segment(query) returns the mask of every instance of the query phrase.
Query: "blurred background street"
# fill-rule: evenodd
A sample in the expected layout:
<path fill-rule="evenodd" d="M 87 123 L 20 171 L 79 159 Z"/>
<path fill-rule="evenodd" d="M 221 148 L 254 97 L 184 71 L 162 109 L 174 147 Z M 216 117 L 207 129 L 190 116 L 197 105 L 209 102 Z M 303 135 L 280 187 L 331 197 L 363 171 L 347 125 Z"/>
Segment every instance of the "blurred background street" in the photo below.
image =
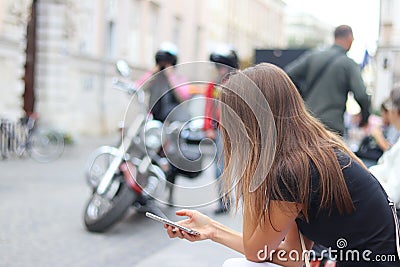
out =
<path fill-rule="evenodd" d="M 238 254 L 210 241 L 193 243 L 182 240 L 173 240 L 169 239 L 161 223 L 150 220 L 142 214 L 138 214 L 130 210 L 125 218 L 108 232 L 101 234 L 88 233 L 83 223 L 84 208 L 91 193 L 84 178 L 84 166 L 89 155 L 97 146 L 115 143 L 115 138 L 79 139 L 75 145 L 66 147 L 62 157 L 51 163 L 40 163 L 31 159 L 0 161 L 1 178 L 0 193 L 0 267 L 67 267 L 138 266 L 142 267 L 163 266 L 220 266 L 224 260 Z M 240 231 L 241 225 L 240 215 L 218 215 L 216 219 Z M 209 169 L 203 175 L 192 180 L 177 179 L 179 184 L 188 186 L 201 183 L 214 179 Z M 160 204 L 161 209 L 171 220 L 178 220 L 174 213 L 176 209 Z M 199 209 L 212 216 L 215 203 Z M 192 197 L 189 195 L 179 195 L 177 200 Z"/>
<path fill-rule="evenodd" d="M 118 75 L 115 63 L 123 58 L 131 71 L 126 78 L 128 84 L 154 70 L 155 53 L 166 40 L 176 45 L 178 66 L 182 63 L 210 61 L 210 53 L 222 44 L 231 46 L 237 51 L 240 70 L 261 62 L 270 62 L 282 68 L 300 56 L 312 50 L 322 50 L 331 46 L 333 28 L 345 23 L 353 27 L 354 43 L 348 54 L 359 66 L 372 105 L 371 112 L 378 116 L 380 105 L 393 87 L 400 85 L 400 0 L 217 0 L 0 0 L 0 267 L 86 267 L 221 266 L 225 259 L 239 254 L 211 242 L 190 243 L 182 240 L 169 240 L 161 224 L 130 210 L 124 219 L 103 235 L 86 232 L 83 220 L 84 209 L 91 192 L 84 178 L 85 165 L 90 153 L 100 145 L 116 145 L 118 140 L 117 129 L 120 121 L 136 117 L 138 107 L 125 92 L 113 89 L 113 82 Z M 60 158 L 46 164 L 29 157 L 19 157 L 8 138 L 15 140 L 17 135 L 9 126 L 17 125 L 23 117 L 38 115 L 38 128 L 57 130 L 65 142 L 65 148 Z M 202 175 L 192 180 L 178 177 L 177 184 L 184 186 L 197 186 L 214 182 L 215 171 L 209 165 Z M 218 197 L 216 190 L 209 190 L 206 195 L 193 197 L 189 192 L 176 194 L 177 201 L 185 203 Z M 238 230 L 242 227 L 240 215 L 224 214 L 214 218 Z M 347 135 L 350 146 L 357 148 L 365 133 L 353 128 Z M 350 127 L 351 117 L 361 111 L 350 94 L 345 116 Z M 198 100 L 189 108 L 190 117 L 203 116 L 205 108 L 204 101 Z M 205 94 L 205 84 L 190 85 L 189 99 L 198 99 Z M 195 68 L 184 74 L 190 81 L 197 81 L 204 73 Z M 161 210 L 172 220 L 178 219 L 174 214 L 176 210 L 160 203 Z M 213 217 L 217 204 L 212 203 L 198 209 Z M 208 83 L 217 76 L 213 71 L 205 75 Z"/>

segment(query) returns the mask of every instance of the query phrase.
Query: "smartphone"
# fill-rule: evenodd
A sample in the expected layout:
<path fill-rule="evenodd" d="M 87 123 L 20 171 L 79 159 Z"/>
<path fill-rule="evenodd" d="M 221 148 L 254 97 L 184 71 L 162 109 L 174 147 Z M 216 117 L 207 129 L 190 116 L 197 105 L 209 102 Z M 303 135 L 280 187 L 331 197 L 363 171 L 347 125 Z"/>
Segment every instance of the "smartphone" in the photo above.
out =
<path fill-rule="evenodd" d="M 183 226 L 177 224 L 169 220 L 158 216 L 147 211 L 145 215 L 150 218 L 168 225 L 173 226 L 192 235 L 200 235 L 200 233 L 196 231 Z"/>

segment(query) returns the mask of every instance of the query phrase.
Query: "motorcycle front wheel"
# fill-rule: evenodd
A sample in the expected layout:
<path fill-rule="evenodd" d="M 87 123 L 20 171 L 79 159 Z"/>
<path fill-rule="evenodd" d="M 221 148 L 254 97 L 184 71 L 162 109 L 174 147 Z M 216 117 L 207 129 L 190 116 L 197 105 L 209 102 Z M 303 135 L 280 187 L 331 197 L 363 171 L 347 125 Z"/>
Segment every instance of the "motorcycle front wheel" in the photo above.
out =
<path fill-rule="evenodd" d="M 95 190 L 86 206 L 84 217 L 84 222 L 88 231 L 93 232 L 104 232 L 107 230 L 122 218 L 128 209 L 134 201 L 136 197 L 136 193 L 131 190 L 126 183 L 118 181 L 118 179 L 115 179 L 107 193 L 103 195 L 98 195 Z"/>

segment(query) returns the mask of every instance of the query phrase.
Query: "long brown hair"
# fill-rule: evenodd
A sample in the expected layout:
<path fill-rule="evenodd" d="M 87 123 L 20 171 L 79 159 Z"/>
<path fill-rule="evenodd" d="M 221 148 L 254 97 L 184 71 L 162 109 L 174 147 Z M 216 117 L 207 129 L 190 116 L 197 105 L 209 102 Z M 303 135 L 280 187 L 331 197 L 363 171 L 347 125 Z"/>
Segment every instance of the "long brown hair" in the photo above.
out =
<path fill-rule="evenodd" d="M 236 207 L 242 198 L 244 208 L 249 209 L 251 216 L 258 220 L 265 219 L 271 200 L 291 201 L 302 204 L 302 213 L 307 221 L 308 215 L 310 193 L 310 164 L 314 165 L 320 176 L 321 208 L 331 209 L 335 204 L 340 213 L 352 212 L 354 207 L 335 151 L 341 151 L 349 155 L 351 159 L 357 161 L 362 164 L 346 146 L 340 137 L 329 131 L 316 119 L 308 112 L 301 97 L 293 83 L 283 70 L 271 64 L 263 63 L 231 75 L 222 88 L 220 96 L 221 106 L 221 120 L 220 127 L 224 142 L 224 163 L 225 167 L 222 180 L 227 191 L 235 186 L 236 200 Z M 261 179 L 259 186 L 253 190 L 249 190 L 254 180 Z M 242 98 L 244 94 L 258 103 L 252 104 Z M 260 98 L 264 98 L 264 106 L 260 105 Z M 260 126 L 259 119 L 265 120 Z M 262 172 L 256 171 L 261 165 Z M 268 121 L 269 113 L 272 120 Z M 262 138 L 267 138 L 267 142 Z"/>

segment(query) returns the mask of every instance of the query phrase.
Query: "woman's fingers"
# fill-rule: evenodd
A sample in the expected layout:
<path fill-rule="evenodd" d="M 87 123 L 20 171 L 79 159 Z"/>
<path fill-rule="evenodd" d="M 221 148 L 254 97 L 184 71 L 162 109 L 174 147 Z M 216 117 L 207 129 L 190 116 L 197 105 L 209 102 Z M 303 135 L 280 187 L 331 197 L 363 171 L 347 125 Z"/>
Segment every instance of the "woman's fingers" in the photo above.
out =
<path fill-rule="evenodd" d="M 171 238 L 175 238 L 177 237 L 182 239 L 183 237 L 184 239 L 184 235 L 183 235 L 181 230 L 175 228 L 175 227 L 165 224 L 164 227 L 165 228 L 167 229 L 168 236 Z"/>
<path fill-rule="evenodd" d="M 175 231 L 174 227 L 170 226 L 166 224 L 165 223 L 164 228 L 168 229 L 167 230 L 167 233 L 170 238 L 175 238 L 176 236 L 176 229 Z"/>
<path fill-rule="evenodd" d="M 187 216 L 191 218 L 192 217 L 193 217 L 194 212 L 192 210 L 188 210 L 184 209 L 182 210 L 176 211 L 176 215 L 181 216 Z"/>
<path fill-rule="evenodd" d="M 165 224 L 164 227 L 165 228 L 167 229 L 168 236 L 171 238 L 175 238 L 186 239 L 191 242 L 199 240 L 199 237 L 194 235 L 192 235 L 186 232 L 169 225 Z"/>
<path fill-rule="evenodd" d="M 176 223 L 185 227 L 196 230 L 200 232 L 210 223 L 210 219 L 206 216 L 195 210 L 182 209 L 184 210 L 175 211 L 177 216 L 187 216 L 188 218 Z M 167 230 L 169 238 L 183 238 L 193 242 L 193 241 L 197 241 L 205 239 L 206 235 L 193 235 L 181 230 L 169 225 L 164 226 Z"/>
<path fill-rule="evenodd" d="M 187 240 L 192 242 L 195 241 L 199 240 L 199 237 L 197 236 L 195 236 L 183 231 L 181 231 L 182 233 L 183 238 L 187 239 Z"/>
<path fill-rule="evenodd" d="M 174 234 L 171 228 L 170 230 L 169 227 L 166 225 L 164 225 L 164 227 L 167 231 L 168 236 L 171 238 L 175 237 L 174 236 Z"/>

